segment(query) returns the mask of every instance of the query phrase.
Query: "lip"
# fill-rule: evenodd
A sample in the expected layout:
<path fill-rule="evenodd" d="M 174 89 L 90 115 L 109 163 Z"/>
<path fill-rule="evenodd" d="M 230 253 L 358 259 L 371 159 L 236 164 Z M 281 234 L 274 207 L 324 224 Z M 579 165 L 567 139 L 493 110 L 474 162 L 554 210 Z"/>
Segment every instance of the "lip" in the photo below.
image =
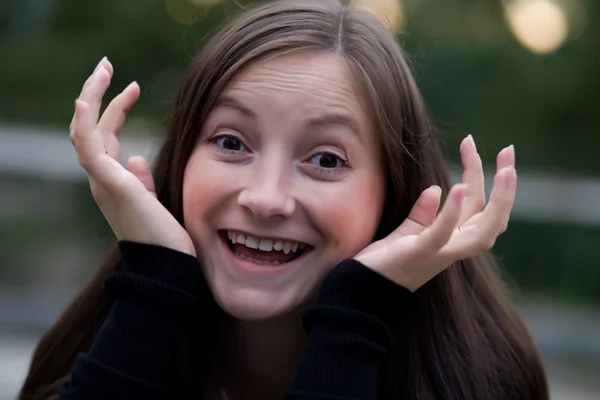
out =
<path fill-rule="evenodd" d="M 310 251 L 305 252 L 299 257 L 285 264 L 273 265 L 263 265 L 254 263 L 235 256 L 230 249 L 225 235 L 218 234 L 221 249 L 228 261 L 227 264 L 232 266 L 238 272 L 248 275 L 261 278 L 282 278 L 292 273 L 297 269 L 298 265 L 302 263 Z"/>

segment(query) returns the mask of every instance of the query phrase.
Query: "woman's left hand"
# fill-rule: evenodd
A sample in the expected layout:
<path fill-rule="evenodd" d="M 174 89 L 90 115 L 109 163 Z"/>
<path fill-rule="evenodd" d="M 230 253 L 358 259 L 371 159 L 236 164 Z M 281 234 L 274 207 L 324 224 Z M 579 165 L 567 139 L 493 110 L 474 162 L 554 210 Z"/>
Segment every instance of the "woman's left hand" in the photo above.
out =
<path fill-rule="evenodd" d="M 510 146 L 502 150 L 497 157 L 497 172 L 494 179 L 494 185 L 487 206 L 485 195 L 482 163 L 473 140 L 470 135 L 461 142 L 460 150 L 464 170 L 462 183 L 452 186 L 441 212 L 437 214 L 441 199 L 441 189 L 436 186 L 426 189 L 417 200 L 408 217 L 397 229 L 385 238 L 373 243 L 360 252 L 354 259 L 390 280 L 412 291 L 416 290 L 457 260 L 470 258 L 493 247 L 497 237 L 506 230 L 515 196 L 517 176 L 516 177 L 514 147 Z"/>

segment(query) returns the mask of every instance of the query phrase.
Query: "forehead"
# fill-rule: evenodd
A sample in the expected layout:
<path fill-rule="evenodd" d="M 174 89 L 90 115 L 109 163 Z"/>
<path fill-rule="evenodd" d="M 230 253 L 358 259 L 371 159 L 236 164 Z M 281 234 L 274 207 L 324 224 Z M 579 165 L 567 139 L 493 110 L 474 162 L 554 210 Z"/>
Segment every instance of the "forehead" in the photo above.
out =
<path fill-rule="evenodd" d="M 333 109 L 346 112 L 356 118 L 364 117 L 364 102 L 360 96 L 351 72 L 343 58 L 331 52 L 295 52 L 263 61 L 250 67 L 236 78 L 225 93 L 238 97 L 244 97 L 258 102 L 257 106 L 264 102 L 273 103 L 279 106 L 294 107 L 291 109 L 306 112 L 317 111 L 324 108 Z"/>

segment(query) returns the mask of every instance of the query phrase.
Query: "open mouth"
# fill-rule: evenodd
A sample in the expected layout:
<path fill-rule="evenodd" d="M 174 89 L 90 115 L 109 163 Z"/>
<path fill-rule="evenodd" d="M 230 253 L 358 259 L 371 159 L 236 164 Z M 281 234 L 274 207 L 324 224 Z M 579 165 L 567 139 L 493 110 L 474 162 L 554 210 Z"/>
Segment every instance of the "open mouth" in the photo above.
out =
<path fill-rule="evenodd" d="M 276 265 L 285 264 L 295 260 L 312 250 L 311 246 L 305 243 L 287 241 L 279 239 L 256 237 L 233 231 L 219 231 L 219 235 L 225 240 L 232 253 L 237 257 L 257 264 Z"/>

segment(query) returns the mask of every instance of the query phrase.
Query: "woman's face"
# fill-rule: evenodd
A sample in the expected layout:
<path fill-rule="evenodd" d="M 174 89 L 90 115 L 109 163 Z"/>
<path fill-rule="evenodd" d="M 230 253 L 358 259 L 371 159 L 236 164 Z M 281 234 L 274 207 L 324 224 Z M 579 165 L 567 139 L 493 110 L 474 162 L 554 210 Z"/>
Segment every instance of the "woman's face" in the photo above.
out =
<path fill-rule="evenodd" d="M 203 270 L 217 302 L 230 315 L 244 320 L 265 319 L 287 313 L 312 301 L 322 279 L 340 260 L 352 257 L 370 243 L 375 233 L 382 212 L 385 183 L 379 147 L 379 140 L 353 82 L 350 71 L 338 55 L 324 53 L 296 53 L 279 57 L 257 64 L 238 77 L 222 95 L 203 126 L 200 139 L 186 166 L 183 184 L 184 224 L 195 244 Z"/>

